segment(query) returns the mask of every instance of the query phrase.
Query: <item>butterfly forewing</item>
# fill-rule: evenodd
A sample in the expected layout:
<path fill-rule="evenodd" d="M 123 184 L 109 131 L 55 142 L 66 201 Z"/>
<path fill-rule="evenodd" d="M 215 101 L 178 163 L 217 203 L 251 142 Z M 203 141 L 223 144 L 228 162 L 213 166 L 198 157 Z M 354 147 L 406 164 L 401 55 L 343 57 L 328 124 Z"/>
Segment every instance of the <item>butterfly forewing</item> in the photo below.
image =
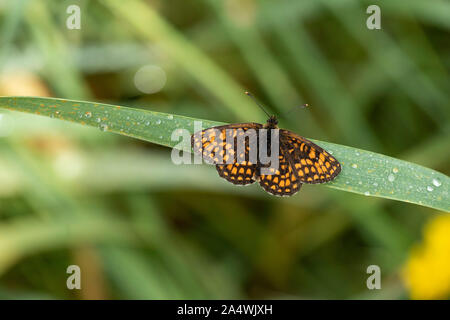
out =
<path fill-rule="evenodd" d="M 241 124 L 234 124 L 214 127 L 206 129 L 193 135 L 191 139 L 192 146 L 195 153 L 202 156 L 206 161 L 216 164 L 216 168 L 220 176 L 233 184 L 244 185 L 254 183 L 256 179 L 257 171 L 257 150 L 252 150 L 257 144 L 258 129 L 262 128 L 262 125 L 257 123 L 243 123 Z M 251 139 L 255 143 L 250 143 Z"/>
<path fill-rule="evenodd" d="M 310 184 L 323 183 L 333 180 L 339 173 L 341 169 L 340 163 L 326 151 L 312 142 L 287 130 L 280 130 L 281 145 L 286 156 L 290 158 L 290 162 L 298 177 L 301 182 Z"/>

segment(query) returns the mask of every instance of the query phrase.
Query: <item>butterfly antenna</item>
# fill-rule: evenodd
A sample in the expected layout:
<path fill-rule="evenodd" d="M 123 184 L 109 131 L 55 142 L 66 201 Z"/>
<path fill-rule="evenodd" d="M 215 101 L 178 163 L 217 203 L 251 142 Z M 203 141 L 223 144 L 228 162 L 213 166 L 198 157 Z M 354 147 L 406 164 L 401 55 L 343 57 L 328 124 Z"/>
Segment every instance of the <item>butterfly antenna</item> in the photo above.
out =
<path fill-rule="evenodd" d="M 287 116 L 287 115 L 297 108 L 299 107 L 303 109 L 304 108 L 308 108 L 311 106 L 308 104 L 302 104 L 304 105 L 296 106 L 292 108 L 287 112 L 284 115 L 285 119 Z"/>
<path fill-rule="evenodd" d="M 265 110 L 261 104 L 259 104 L 255 97 L 250 93 L 247 91 L 246 90 L 245 94 L 254 100 L 255 104 L 262 109 L 267 116 L 271 117 L 271 115 Z"/>

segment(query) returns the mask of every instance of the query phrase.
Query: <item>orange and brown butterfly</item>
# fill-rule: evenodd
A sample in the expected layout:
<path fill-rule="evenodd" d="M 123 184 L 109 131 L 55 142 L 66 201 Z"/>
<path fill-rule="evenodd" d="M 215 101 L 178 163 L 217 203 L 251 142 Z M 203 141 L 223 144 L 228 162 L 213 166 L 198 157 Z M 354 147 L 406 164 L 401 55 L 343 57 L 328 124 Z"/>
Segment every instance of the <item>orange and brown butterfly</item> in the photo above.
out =
<path fill-rule="evenodd" d="M 269 193 L 278 196 L 290 196 L 298 192 L 302 184 L 312 184 L 325 183 L 334 179 L 341 171 L 341 164 L 328 152 L 312 142 L 290 131 L 278 128 L 278 119 L 274 116 L 270 116 L 265 125 L 257 123 L 241 123 L 213 127 L 194 133 L 191 137 L 191 143 L 194 153 L 201 156 L 208 162 L 215 164 L 219 176 L 236 185 L 247 185 L 258 181 L 262 188 Z M 260 144 L 250 144 L 249 139 L 244 140 L 245 146 L 238 150 L 237 137 L 244 134 L 251 129 L 256 134 L 258 141 L 262 138 L 261 129 L 266 129 L 267 131 L 276 130 L 279 138 L 279 162 L 277 168 L 270 168 L 268 173 L 262 170 L 265 165 L 261 163 L 259 157 L 255 161 L 250 161 L 251 148 L 260 146 Z M 267 150 L 270 150 L 270 132 L 263 136 L 267 141 Z M 233 143 L 228 143 L 233 139 Z"/>

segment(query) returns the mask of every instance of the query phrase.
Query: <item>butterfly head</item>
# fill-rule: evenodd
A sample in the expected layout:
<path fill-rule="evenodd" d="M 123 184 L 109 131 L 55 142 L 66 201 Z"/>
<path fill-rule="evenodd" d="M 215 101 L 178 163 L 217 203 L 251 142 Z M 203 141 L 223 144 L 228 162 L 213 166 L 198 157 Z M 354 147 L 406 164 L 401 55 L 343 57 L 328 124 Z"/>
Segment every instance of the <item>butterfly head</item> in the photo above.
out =
<path fill-rule="evenodd" d="M 273 129 L 277 128 L 278 122 L 277 116 L 273 115 L 267 120 L 267 122 L 265 126 L 266 128 Z"/>

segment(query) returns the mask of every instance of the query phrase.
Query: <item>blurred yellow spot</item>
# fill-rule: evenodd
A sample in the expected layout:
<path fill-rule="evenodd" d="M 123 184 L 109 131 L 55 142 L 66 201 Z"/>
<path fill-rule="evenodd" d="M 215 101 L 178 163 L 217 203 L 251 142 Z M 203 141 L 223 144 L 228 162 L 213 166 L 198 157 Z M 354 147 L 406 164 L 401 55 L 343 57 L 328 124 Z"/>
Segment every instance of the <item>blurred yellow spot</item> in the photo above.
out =
<path fill-rule="evenodd" d="M 430 221 L 424 228 L 424 242 L 420 245 L 416 245 L 411 251 L 409 258 L 404 267 L 402 275 L 405 282 L 410 291 L 410 295 L 412 299 L 444 299 L 450 297 L 450 214 L 438 216 Z"/>
<path fill-rule="evenodd" d="M 44 81 L 37 75 L 33 73 L 27 71 L 17 70 L 12 70 L 14 71 L 5 72 L 0 75 L 0 95 L 21 96 L 50 96 L 51 94 L 46 85 Z"/>

